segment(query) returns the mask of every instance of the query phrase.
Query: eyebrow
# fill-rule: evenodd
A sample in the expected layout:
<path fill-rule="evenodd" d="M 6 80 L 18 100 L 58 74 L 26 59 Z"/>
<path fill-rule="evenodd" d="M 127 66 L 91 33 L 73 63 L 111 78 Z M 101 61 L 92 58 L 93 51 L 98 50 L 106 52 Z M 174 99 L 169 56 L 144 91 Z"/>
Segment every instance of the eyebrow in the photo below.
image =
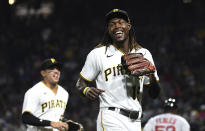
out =
<path fill-rule="evenodd" d="M 49 70 L 48 69 L 47 73 L 51 73 L 53 71 Z"/>
<path fill-rule="evenodd" d="M 123 19 L 119 19 L 117 20 L 108 22 L 111 24 L 112 23 L 122 22 L 120 23 L 125 22 Z"/>

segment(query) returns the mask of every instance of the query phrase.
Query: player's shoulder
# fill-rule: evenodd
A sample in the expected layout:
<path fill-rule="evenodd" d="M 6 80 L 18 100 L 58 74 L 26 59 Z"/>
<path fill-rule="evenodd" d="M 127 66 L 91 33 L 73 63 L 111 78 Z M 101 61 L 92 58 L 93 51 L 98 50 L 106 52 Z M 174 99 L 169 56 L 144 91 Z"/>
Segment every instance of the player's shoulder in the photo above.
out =
<path fill-rule="evenodd" d="M 189 123 L 183 116 L 176 114 L 172 114 L 174 117 L 175 115 L 175 117 L 179 123 L 182 123 L 180 124 L 187 128 L 190 128 L 190 124 Z"/>
<path fill-rule="evenodd" d="M 173 114 L 176 118 L 182 121 L 186 122 L 187 120 L 183 117 L 177 114 Z"/>
<path fill-rule="evenodd" d="M 58 84 L 59 89 L 63 92 L 68 93 L 66 89 L 60 85 Z"/>
<path fill-rule="evenodd" d="M 171 113 L 164 113 L 160 115 L 158 115 L 158 117 L 162 117 L 166 116 L 175 118 L 182 121 L 186 121 L 187 120 L 183 117 L 177 114 Z"/>
<path fill-rule="evenodd" d="M 104 47 L 104 45 L 100 43 L 93 48 L 95 49 L 99 48 Z"/>
<path fill-rule="evenodd" d="M 160 113 L 162 114 L 158 114 L 150 118 L 153 119 L 157 119 L 162 117 L 166 114 Z"/>
<path fill-rule="evenodd" d="M 157 119 L 159 115 L 155 115 L 157 116 L 153 116 L 148 119 L 147 124 L 151 124 L 152 123 Z"/>
<path fill-rule="evenodd" d="M 100 51 L 101 52 L 105 50 L 106 48 L 106 46 L 101 44 L 102 43 L 99 44 L 92 49 L 93 52 L 97 52 Z"/>
<path fill-rule="evenodd" d="M 36 91 L 36 93 L 43 88 L 39 88 L 43 86 L 43 83 L 41 82 L 39 82 L 37 83 L 30 88 L 26 91 L 27 94 L 33 92 L 31 93 L 35 93 Z"/>
<path fill-rule="evenodd" d="M 69 95 L 69 94 L 67 90 L 60 85 L 58 85 L 59 89 L 60 90 L 62 94 L 70 96 Z"/>
<path fill-rule="evenodd" d="M 133 49 L 133 52 L 138 53 L 147 54 L 145 53 L 150 53 L 150 52 L 147 48 L 141 47 L 143 48 Z"/>
<path fill-rule="evenodd" d="M 161 114 L 157 114 L 153 116 L 148 120 L 150 121 L 154 121 L 160 118 L 163 118 L 167 116 L 167 114 L 163 113 L 159 113 Z"/>
<path fill-rule="evenodd" d="M 89 55 L 94 55 L 95 56 L 100 55 L 105 53 L 106 47 L 107 46 L 102 45 L 98 45 L 100 46 L 97 46 L 90 51 Z"/>

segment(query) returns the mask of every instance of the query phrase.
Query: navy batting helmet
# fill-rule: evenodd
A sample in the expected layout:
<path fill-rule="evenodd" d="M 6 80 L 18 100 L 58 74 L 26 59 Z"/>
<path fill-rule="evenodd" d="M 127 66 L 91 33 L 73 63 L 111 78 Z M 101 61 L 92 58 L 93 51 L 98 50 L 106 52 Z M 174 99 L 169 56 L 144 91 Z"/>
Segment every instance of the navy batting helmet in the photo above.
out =
<path fill-rule="evenodd" d="M 169 98 L 165 100 L 164 103 L 164 108 L 167 109 L 176 109 L 177 108 L 176 99 L 172 98 Z"/>

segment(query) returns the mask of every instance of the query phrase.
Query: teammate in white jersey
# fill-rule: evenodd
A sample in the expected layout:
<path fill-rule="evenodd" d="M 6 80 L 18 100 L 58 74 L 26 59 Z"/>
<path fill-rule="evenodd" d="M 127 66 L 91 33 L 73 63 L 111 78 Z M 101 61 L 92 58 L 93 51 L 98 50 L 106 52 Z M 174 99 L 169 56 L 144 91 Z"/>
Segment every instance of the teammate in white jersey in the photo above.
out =
<path fill-rule="evenodd" d="M 150 120 L 146 123 L 144 128 L 143 131 L 190 131 L 190 126 L 186 119 L 176 114 L 177 112 L 177 107 L 176 100 L 172 98 L 168 98 L 170 99 L 166 99 L 164 105 L 164 109 L 165 113 L 157 115 L 154 117 L 150 118 Z"/>
<path fill-rule="evenodd" d="M 143 85 L 142 84 L 139 77 L 130 76 L 122 73 L 121 56 L 131 52 L 134 53 L 142 53 L 144 56 L 146 58 L 154 64 L 151 53 L 146 49 L 137 44 L 134 37 L 134 31 L 131 25 L 130 20 L 126 11 L 121 10 L 117 9 L 114 9 L 106 15 L 106 23 L 107 30 L 101 45 L 98 46 L 89 53 L 86 60 L 85 64 L 80 73 L 80 76 L 76 84 L 77 89 L 85 96 L 88 98 L 93 99 L 99 98 L 100 102 L 100 109 L 99 114 L 97 120 L 97 131 L 141 131 L 141 121 L 142 109 L 140 103 L 137 98 L 139 84 Z M 150 93 L 153 98 L 159 94 L 159 86 L 157 82 L 159 78 L 156 71 L 154 74 L 149 75 L 150 77 L 149 81 L 145 84 L 149 84 Z M 96 88 L 89 85 L 92 81 L 96 81 Z"/>
<path fill-rule="evenodd" d="M 40 72 L 43 78 L 43 80 L 39 82 L 31 88 L 25 93 L 22 112 L 22 119 L 23 123 L 27 124 L 27 131 L 49 131 L 68 130 L 69 126 L 65 123 L 60 121 L 61 118 L 64 114 L 66 107 L 69 95 L 67 91 L 59 85 L 58 84 L 60 76 L 60 69 L 62 68 L 62 64 L 58 62 L 53 58 L 49 59 L 47 59 L 42 63 Z"/>

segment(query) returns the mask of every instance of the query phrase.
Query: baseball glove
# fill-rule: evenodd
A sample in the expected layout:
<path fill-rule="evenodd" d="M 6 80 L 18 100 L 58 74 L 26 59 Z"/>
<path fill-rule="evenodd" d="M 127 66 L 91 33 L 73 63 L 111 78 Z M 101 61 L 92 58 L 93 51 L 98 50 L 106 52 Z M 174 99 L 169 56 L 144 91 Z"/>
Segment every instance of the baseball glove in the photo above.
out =
<path fill-rule="evenodd" d="M 147 75 L 151 73 L 154 73 L 156 69 L 155 70 L 155 66 L 140 53 L 132 53 L 124 55 L 121 58 L 121 63 L 123 67 L 122 71 L 124 71 L 122 72 L 129 75 L 133 75 L 140 76 Z"/>
<path fill-rule="evenodd" d="M 66 120 L 68 121 L 64 121 L 69 125 L 69 130 L 67 131 L 84 131 L 84 129 L 82 125 L 82 124 L 75 122 L 71 120 Z"/>

